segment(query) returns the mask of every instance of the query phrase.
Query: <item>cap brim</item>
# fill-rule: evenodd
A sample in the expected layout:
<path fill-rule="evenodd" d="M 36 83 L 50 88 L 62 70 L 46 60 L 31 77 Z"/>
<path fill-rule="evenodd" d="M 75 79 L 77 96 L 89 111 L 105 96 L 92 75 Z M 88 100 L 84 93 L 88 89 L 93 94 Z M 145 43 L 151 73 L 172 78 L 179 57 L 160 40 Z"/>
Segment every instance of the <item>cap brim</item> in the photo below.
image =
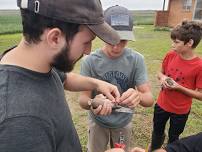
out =
<path fill-rule="evenodd" d="M 121 40 L 124 40 L 135 41 L 135 37 L 134 36 L 133 31 L 120 31 L 116 30 L 116 31 L 118 34 Z"/>
<path fill-rule="evenodd" d="M 88 26 L 93 33 L 105 42 L 109 44 L 114 45 L 118 44 L 120 42 L 120 38 L 117 32 L 105 22 L 101 24 L 92 25 L 88 25 Z"/>

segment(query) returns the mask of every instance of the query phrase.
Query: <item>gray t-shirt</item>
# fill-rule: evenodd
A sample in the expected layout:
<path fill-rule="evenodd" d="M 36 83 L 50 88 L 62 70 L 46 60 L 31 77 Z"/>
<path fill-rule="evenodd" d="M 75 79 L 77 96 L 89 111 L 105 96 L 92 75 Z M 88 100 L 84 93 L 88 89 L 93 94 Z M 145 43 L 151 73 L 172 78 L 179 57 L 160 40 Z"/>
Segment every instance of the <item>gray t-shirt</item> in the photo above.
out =
<path fill-rule="evenodd" d="M 85 76 L 89 76 L 95 78 L 106 81 L 117 86 L 121 94 L 122 93 L 126 91 L 130 88 L 133 88 L 142 84 L 146 83 L 147 79 L 147 74 L 143 56 L 139 53 L 128 48 L 125 48 L 123 53 L 119 58 L 113 59 L 108 58 L 103 52 L 99 49 L 84 58 L 81 65 L 81 74 Z M 132 114 L 124 113 L 120 113 L 113 111 L 112 111 L 111 115 L 105 116 L 94 115 L 91 111 L 90 113 L 90 117 L 98 124 L 104 127 L 109 128 L 118 128 L 123 127 L 128 124 L 131 120 L 132 118 Z M 94 91 L 92 95 L 93 98 L 96 94 L 96 92 Z"/>
<path fill-rule="evenodd" d="M 0 65 L 0 152 L 81 152 L 81 146 L 76 131 L 74 127 L 69 108 L 66 102 L 62 81 L 65 77 L 64 73 L 59 73 L 53 70 L 45 74 L 36 72 L 16 66 L 8 65 Z"/>

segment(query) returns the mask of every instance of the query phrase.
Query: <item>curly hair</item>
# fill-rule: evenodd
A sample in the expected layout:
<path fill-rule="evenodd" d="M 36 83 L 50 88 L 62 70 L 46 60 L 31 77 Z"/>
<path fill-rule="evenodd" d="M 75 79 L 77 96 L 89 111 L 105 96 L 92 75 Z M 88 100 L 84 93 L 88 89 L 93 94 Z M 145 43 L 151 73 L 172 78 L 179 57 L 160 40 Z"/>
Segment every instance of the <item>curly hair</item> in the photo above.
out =
<path fill-rule="evenodd" d="M 185 42 L 183 43 L 185 44 L 187 43 L 192 39 L 194 43 L 193 42 L 192 48 L 196 48 L 200 41 L 202 37 L 202 22 L 196 21 L 183 21 L 181 25 L 177 25 L 171 32 L 171 39 L 175 40 L 177 39 Z"/>

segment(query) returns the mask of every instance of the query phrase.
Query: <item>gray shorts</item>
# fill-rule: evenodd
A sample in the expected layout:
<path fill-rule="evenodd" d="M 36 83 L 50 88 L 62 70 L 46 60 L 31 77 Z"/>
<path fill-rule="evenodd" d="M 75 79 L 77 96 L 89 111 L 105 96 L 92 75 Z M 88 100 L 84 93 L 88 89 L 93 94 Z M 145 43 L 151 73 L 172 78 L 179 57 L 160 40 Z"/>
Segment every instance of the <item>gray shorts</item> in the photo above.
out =
<path fill-rule="evenodd" d="M 107 150 L 108 143 L 110 143 L 110 145 L 114 145 L 115 143 L 119 143 L 120 135 L 120 131 L 124 138 L 124 143 L 126 146 L 125 151 L 128 152 L 130 148 L 130 144 L 132 131 L 132 122 L 131 122 L 124 127 L 123 128 L 111 129 L 102 127 L 97 124 L 91 119 L 89 119 L 88 126 L 89 124 L 88 137 L 88 144 L 87 146 L 88 152 L 103 152 L 106 150 Z"/>

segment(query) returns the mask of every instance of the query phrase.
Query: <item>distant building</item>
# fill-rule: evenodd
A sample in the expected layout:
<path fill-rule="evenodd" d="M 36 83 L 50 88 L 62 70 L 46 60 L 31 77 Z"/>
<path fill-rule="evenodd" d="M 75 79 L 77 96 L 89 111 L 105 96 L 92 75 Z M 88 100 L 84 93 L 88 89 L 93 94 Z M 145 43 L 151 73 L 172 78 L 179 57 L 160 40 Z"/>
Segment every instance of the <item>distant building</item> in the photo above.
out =
<path fill-rule="evenodd" d="M 184 20 L 201 20 L 202 22 L 202 0 L 168 0 L 168 8 L 169 9 L 165 10 L 165 1 L 167 0 L 164 0 L 163 9 L 162 11 L 157 11 L 154 25 L 157 26 L 164 26 L 173 27 L 175 26 Z"/>

